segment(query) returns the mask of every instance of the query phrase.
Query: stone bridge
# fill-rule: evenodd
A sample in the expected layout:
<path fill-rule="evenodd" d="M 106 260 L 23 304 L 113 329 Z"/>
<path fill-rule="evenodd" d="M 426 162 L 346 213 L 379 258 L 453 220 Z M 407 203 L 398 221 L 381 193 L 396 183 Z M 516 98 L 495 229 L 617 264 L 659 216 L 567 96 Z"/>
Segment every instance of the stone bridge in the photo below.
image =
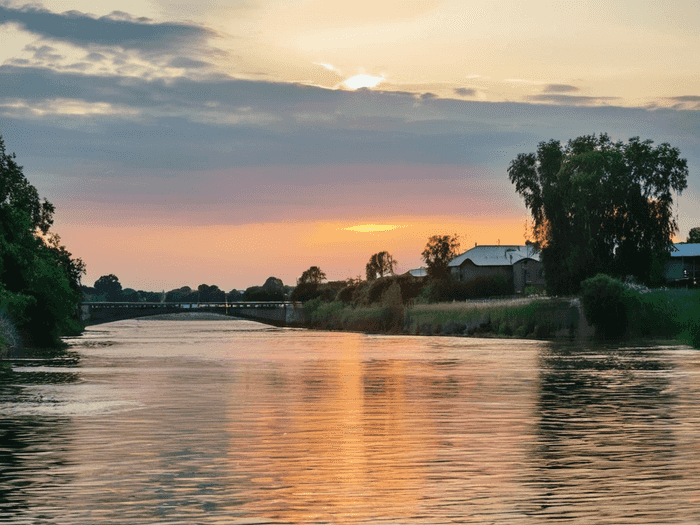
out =
<path fill-rule="evenodd" d="M 85 302 L 80 305 L 80 314 L 82 323 L 87 326 L 126 319 L 144 317 L 163 314 L 193 312 L 203 312 L 216 313 L 233 317 L 248 319 L 275 326 L 302 326 L 305 321 L 304 312 L 301 304 L 284 301 L 268 302 L 250 302 L 212 303 L 159 303 L 137 302 Z"/>

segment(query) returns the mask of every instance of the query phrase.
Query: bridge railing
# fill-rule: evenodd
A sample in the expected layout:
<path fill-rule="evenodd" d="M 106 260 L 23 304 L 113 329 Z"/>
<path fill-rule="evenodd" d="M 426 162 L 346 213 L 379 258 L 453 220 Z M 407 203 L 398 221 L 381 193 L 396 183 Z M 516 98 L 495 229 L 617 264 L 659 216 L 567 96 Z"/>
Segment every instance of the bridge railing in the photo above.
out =
<path fill-rule="evenodd" d="M 290 306 L 295 306 L 295 303 L 288 301 L 236 301 L 234 302 L 201 302 L 197 303 L 193 302 L 83 302 L 81 305 L 93 308 L 177 308 L 186 309 L 219 308 L 274 308 Z"/>

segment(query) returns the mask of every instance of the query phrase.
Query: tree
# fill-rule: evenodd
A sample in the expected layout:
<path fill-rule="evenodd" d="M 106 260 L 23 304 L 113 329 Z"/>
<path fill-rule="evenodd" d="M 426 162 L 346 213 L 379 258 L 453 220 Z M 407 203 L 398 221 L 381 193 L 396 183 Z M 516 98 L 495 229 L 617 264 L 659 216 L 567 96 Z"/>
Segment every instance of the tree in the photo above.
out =
<path fill-rule="evenodd" d="M 316 285 L 320 284 L 322 281 L 327 279 L 326 274 L 317 266 L 311 266 L 309 269 L 304 271 L 301 276 L 297 281 L 297 285 L 305 285 L 309 284 Z"/>
<path fill-rule="evenodd" d="M 53 223 L 54 206 L 45 199 L 41 200 L 37 191 L 24 176 L 23 168 L 16 163 L 14 154 L 7 154 L 4 143 L 0 136 L 0 312 L 4 312 L 29 344 L 52 346 L 60 343 L 60 336 L 79 332 L 80 326 L 76 308 L 81 297 L 80 280 L 85 271 L 85 264 L 79 259 L 75 259 L 60 242 L 60 237 L 49 230 Z"/>
<path fill-rule="evenodd" d="M 536 153 L 520 154 L 512 161 L 508 169 L 509 178 L 525 201 L 533 220 L 533 235 L 540 250 L 549 292 L 553 294 L 569 294 L 577 292 L 583 280 L 599 273 L 621 276 L 631 275 L 643 282 L 650 283 L 661 278 L 664 258 L 668 256 L 672 245 L 671 237 L 678 229 L 672 213 L 673 191 L 680 192 L 687 187 L 687 161 L 681 158 L 679 150 L 665 143 L 653 148 L 653 141 L 642 141 L 636 136 L 627 143 L 613 142 L 607 134 L 582 136 L 572 140 L 565 146 L 554 140 L 540 143 Z"/>
<path fill-rule="evenodd" d="M 687 243 L 700 243 L 700 227 L 693 227 L 689 232 L 689 234 L 687 238 Z"/>
<path fill-rule="evenodd" d="M 94 284 L 94 288 L 97 294 L 106 296 L 107 301 L 116 301 L 120 298 L 122 290 L 122 286 L 119 281 L 118 277 L 113 274 L 100 276 Z"/>
<path fill-rule="evenodd" d="M 382 251 L 371 256 L 369 261 L 366 266 L 366 279 L 369 281 L 374 280 L 378 277 L 384 277 L 385 274 L 394 274 L 397 263 L 393 258 L 392 255 L 385 251 Z"/>
<path fill-rule="evenodd" d="M 460 244 L 457 234 L 453 235 L 436 235 L 430 237 L 426 246 L 422 253 L 422 257 L 426 264 L 428 276 L 432 279 L 444 279 L 448 277 L 449 273 L 449 263 L 458 253 Z"/>

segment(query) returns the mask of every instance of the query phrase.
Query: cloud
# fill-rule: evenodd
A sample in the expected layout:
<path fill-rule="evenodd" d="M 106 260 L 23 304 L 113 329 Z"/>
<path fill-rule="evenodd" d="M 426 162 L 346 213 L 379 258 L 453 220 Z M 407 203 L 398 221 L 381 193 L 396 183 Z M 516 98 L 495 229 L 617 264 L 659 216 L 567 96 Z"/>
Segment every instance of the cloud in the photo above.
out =
<path fill-rule="evenodd" d="M 153 50 L 176 47 L 213 36 L 213 32 L 209 29 L 193 25 L 180 23 L 154 23 L 144 18 L 133 18 L 124 13 L 116 11 L 109 15 L 98 18 L 76 11 L 70 11 L 58 14 L 41 8 L 27 6 L 17 9 L 0 5 L 0 24 L 15 22 L 23 26 L 25 30 L 46 38 L 65 41 L 82 47 L 93 44 L 107 46 L 117 46 L 128 49 Z"/>
<path fill-rule="evenodd" d="M 534 102 L 543 102 L 555 104 L 582 106 L 591 106 L 600 105 L 612 100 L 618 100 L 620 97 L 603 97 L 581 96 L 575 96 L 560 94 L 541 94 L 527 97 L 527 99 Z"/>
<path fill-rule="evenodd" d="M 377 224 L 361 224 L 363 225 L 358 225 L 344 228 L 340 228 L 343 230 L 352 231 L 360 233 L 368 233 L 383 232 L 395 230 L 401 228 L 405 228 L 405 225 L 399 225 Z"/>
<path fill-rule="evenodd" d="M 670 101 L 673 108 L 681 110 L 700 110 L 700 96 L 692 95 L 685 95 L 683 96 L 668 97 L 666 100 Z"/>
<path fill-rule="evenodd" d="M 670 100 L 680 102 L 700 102 L 700 96 L 690 95 L 685 95 L 687 96 L 683 96 L 669 97 Z"/>
<path fill-rule="evenodd" d="M 176 57 L 170 61 L 169 66 L 175 68 L 196 69 L 206 67 L 209 65 L 208 63 L 198 60 L 191 59 L 186 57 Z"/>
<path fill-rule="evenodd" d="M 457 95 L 466 97 L 471 96 L 475 96 L 476 94 L 476 90 L 474 89 L 469 88 L 465 88 L 461 87 L 463 88 L 455 88 L 454 91 Z"/>
<path fill-rule="evenodd" d="M 548 84 L 543 90 L 544 93 L 562 93 L 573 92 L 580 91 L 578 87 L 572 85 L 562 84 Z"/>

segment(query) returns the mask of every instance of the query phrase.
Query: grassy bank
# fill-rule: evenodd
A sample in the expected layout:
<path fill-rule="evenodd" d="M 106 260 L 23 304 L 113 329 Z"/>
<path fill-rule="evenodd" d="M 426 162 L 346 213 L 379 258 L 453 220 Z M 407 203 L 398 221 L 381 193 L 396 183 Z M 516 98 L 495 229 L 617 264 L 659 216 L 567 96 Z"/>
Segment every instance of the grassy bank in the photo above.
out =
<path fill-rule="evenodd" d="M 606 286 L 614 281 L 613 290 L 596 291 L 596 302 L 584 294 L 581 298 L 547 298 L 531 297 L 467 301 L 404 306 L 396 297 L 368 306 L 349 305 L 340 301 L 325 302 L 320 300 L 310 301 L 305 307 L 308 326 L 321 329 L 358 331 L 374 333 L 425 335 L 474 335 L 541 339 L 591 337 L 602 339 L 646 339 L 674 340 L 700 349 L 700 290 L 650 289 L 609 279 Z"/>
<path fill-rule="evenodd" d="M 310 303 L 306 312 L 309 325 L 316 328 L 335 330 L 347 330 L 380 333 L 401 333 L 419 335 L 461 335 L 492 334 L 504 336 L 544 338 L 559 337 L 574 337 L 579 327 L 579 311 L 575 304 L 566 299 L 543 299 L 520 298 L 514 299 L 421 304 L 405 307 L 398 304 L 381 304 L 354 308 L 339 301 Z"/>

